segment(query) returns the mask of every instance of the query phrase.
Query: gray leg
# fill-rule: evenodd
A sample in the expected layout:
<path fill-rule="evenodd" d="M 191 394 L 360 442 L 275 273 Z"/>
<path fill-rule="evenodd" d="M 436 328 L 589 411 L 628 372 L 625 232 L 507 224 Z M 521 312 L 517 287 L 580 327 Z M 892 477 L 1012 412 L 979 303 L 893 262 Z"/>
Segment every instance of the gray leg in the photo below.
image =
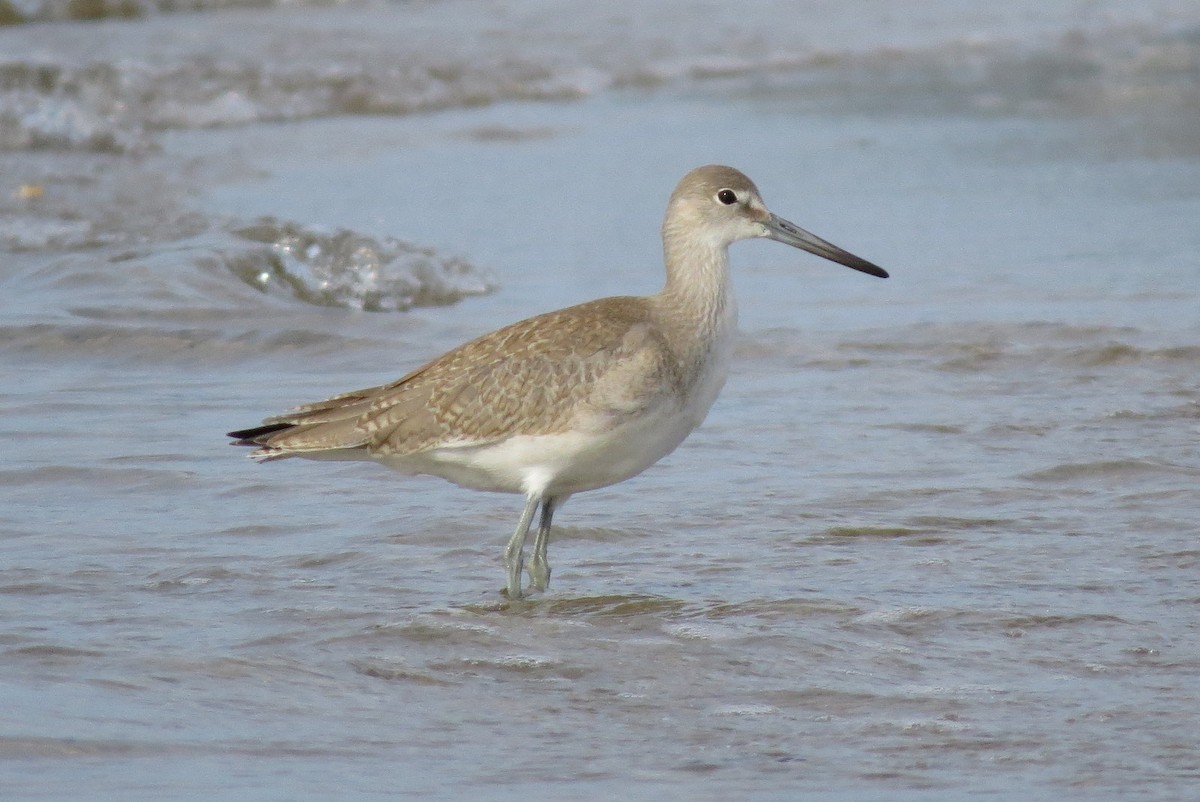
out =
<path fill-rule="evenodd" d="M 507 594 L 510 599 L 518 599 L 522 597 L 521 586 L 521 577 L 523 565 L 523 549 L 525 540 L 534 515 L 542 500 L 534 495 L 528 498 L 516 529 L 508 542 L 504 554 L 504 560 L 507 576 Z"/>
<path fill-rule="evenodd" d="M 557 499 L 547 498 L 542 503 L 542 512 L 539 527 L 536 534 L 532 558 L 529 568 L 531 582 L 530 586 L 532 590 L 543 591 L 548 587 L 551 570 L 547 560 L 548 540 L 551 527 L 551 522 Z"/>

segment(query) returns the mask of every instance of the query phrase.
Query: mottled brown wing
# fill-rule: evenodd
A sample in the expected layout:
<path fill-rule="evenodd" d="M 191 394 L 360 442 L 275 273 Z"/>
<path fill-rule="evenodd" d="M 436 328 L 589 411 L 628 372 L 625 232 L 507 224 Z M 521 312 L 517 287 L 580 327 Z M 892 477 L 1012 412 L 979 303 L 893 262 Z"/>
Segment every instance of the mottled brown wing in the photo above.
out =
<path fill-rule="evenodd" d="M 470 341 L 388 385 L 349 392 L 267 419 L 262 427 L 230 433 L 244 443 L 263 447 L 254 455 L 268 460 L 300 453 L 363 448 L 379 456 L 414 454 L 441 445 L 481 445 L 519 434 L 550 434 L 565 431 L 581 409 L 607 416 L 633 415 L 674 383 L 679 373 L 641 298 L 623 297 L 604 299 L 528 319 Z"/>
<path fill-rule="evenodd" d="M 648 321 L 646 305 L 640 298 L 610 298 L 539 316 L 499 330 L 456 349 L 382 391 L 358 423 L 368 432 L 370 451 L 380 455 L 412 454 L 440 445 L 479 445 L 517 435 L 556 434 L 573 427 L 580 412 L 605 415 L 634 414 L 629 396 L 637 396 L 636 405 L 650 402 L 664 375 L 673 373 L 665 346 Z"/>

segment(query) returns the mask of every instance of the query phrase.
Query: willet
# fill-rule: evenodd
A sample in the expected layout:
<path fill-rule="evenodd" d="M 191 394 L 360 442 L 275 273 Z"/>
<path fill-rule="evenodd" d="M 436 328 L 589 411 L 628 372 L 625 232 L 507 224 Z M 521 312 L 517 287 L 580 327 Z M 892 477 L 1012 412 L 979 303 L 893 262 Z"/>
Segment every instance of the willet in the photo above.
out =
<path fill-rule="evenodd" d="M 750 179 L 731 167 L 709 165 L 688 172 L 671 194 L 662 228 L 667 283 L 659 293 L 644 297 L 610 297 L 535 316 L 467 342 L 391 383 L 338 395 L 265 420 L 261 426 L 229 433 L 237 445 L 258 446 L 250 456 L 262 461 L 293 457 L 373 461 L 409 474 L 432 474 L 467 488 L 524 494 L 526 504 L 504 552 L 507 596 L 520 599 L 525 541 L 536 513 L 541 512 L 528 571 L 532 591 L 546 590 L 550 577 L 547 550 L 553 512 L 572 494 L 615 484 L 638 474 L 675 449 L 703 420 L 726 379 L 736 321 L 736 307 L 728 273 L 728 245 L 743 239 L 768 237 L 879 278 L 888 272 L 770 213 Z"/>

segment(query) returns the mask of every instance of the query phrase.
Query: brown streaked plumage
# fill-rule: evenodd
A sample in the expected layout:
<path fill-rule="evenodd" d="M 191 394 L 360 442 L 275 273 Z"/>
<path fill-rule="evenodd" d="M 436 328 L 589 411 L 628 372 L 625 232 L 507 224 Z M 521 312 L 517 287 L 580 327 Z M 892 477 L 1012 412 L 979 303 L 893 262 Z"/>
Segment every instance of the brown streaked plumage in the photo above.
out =
<path fill-rule="evenodd" d="M 769 213 L 751 180 L 732 168 L 709 165 L 689 172 L 672 194 L 662 228 L 667 280 L 662 292 L 651 296 L 605 298 L 533 317 L 471 340 L 392 383 L 336 396 L 265 420 L 262 426 L 231 432 L 236 444 L 258 446 L 251 456 L 263 461 L 292 457 L 371 460 L 408 473 L 430 473 L 470 488 L 525 494 L 526 506 L 505 551 L 508 596 L 520 598 L 524 543 L 534 515 L 542 510 L 529 569 L 531 589 L 545 590 L 550 574 L 546 551 L 553 512 L 569 495 L 618 482 L 637 474 L 675 448 L 703 419 L 724 381 L 737 312 L 728 278 L 727 248 L 734 240 L 767 236 L 878 277 L 887 272 Z"/>

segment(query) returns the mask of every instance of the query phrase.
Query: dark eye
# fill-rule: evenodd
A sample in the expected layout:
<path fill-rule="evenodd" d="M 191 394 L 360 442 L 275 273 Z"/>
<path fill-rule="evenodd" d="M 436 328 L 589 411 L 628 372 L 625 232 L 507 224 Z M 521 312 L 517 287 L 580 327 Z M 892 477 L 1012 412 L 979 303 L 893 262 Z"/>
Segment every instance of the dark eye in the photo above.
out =
<path fill-rule="evenodd" d="M 737 194 L 731 189 L 722 189 L 717 193 L 716 197 L 722 204 L 731 205 L 737 202 L 738 200 Z"/>

